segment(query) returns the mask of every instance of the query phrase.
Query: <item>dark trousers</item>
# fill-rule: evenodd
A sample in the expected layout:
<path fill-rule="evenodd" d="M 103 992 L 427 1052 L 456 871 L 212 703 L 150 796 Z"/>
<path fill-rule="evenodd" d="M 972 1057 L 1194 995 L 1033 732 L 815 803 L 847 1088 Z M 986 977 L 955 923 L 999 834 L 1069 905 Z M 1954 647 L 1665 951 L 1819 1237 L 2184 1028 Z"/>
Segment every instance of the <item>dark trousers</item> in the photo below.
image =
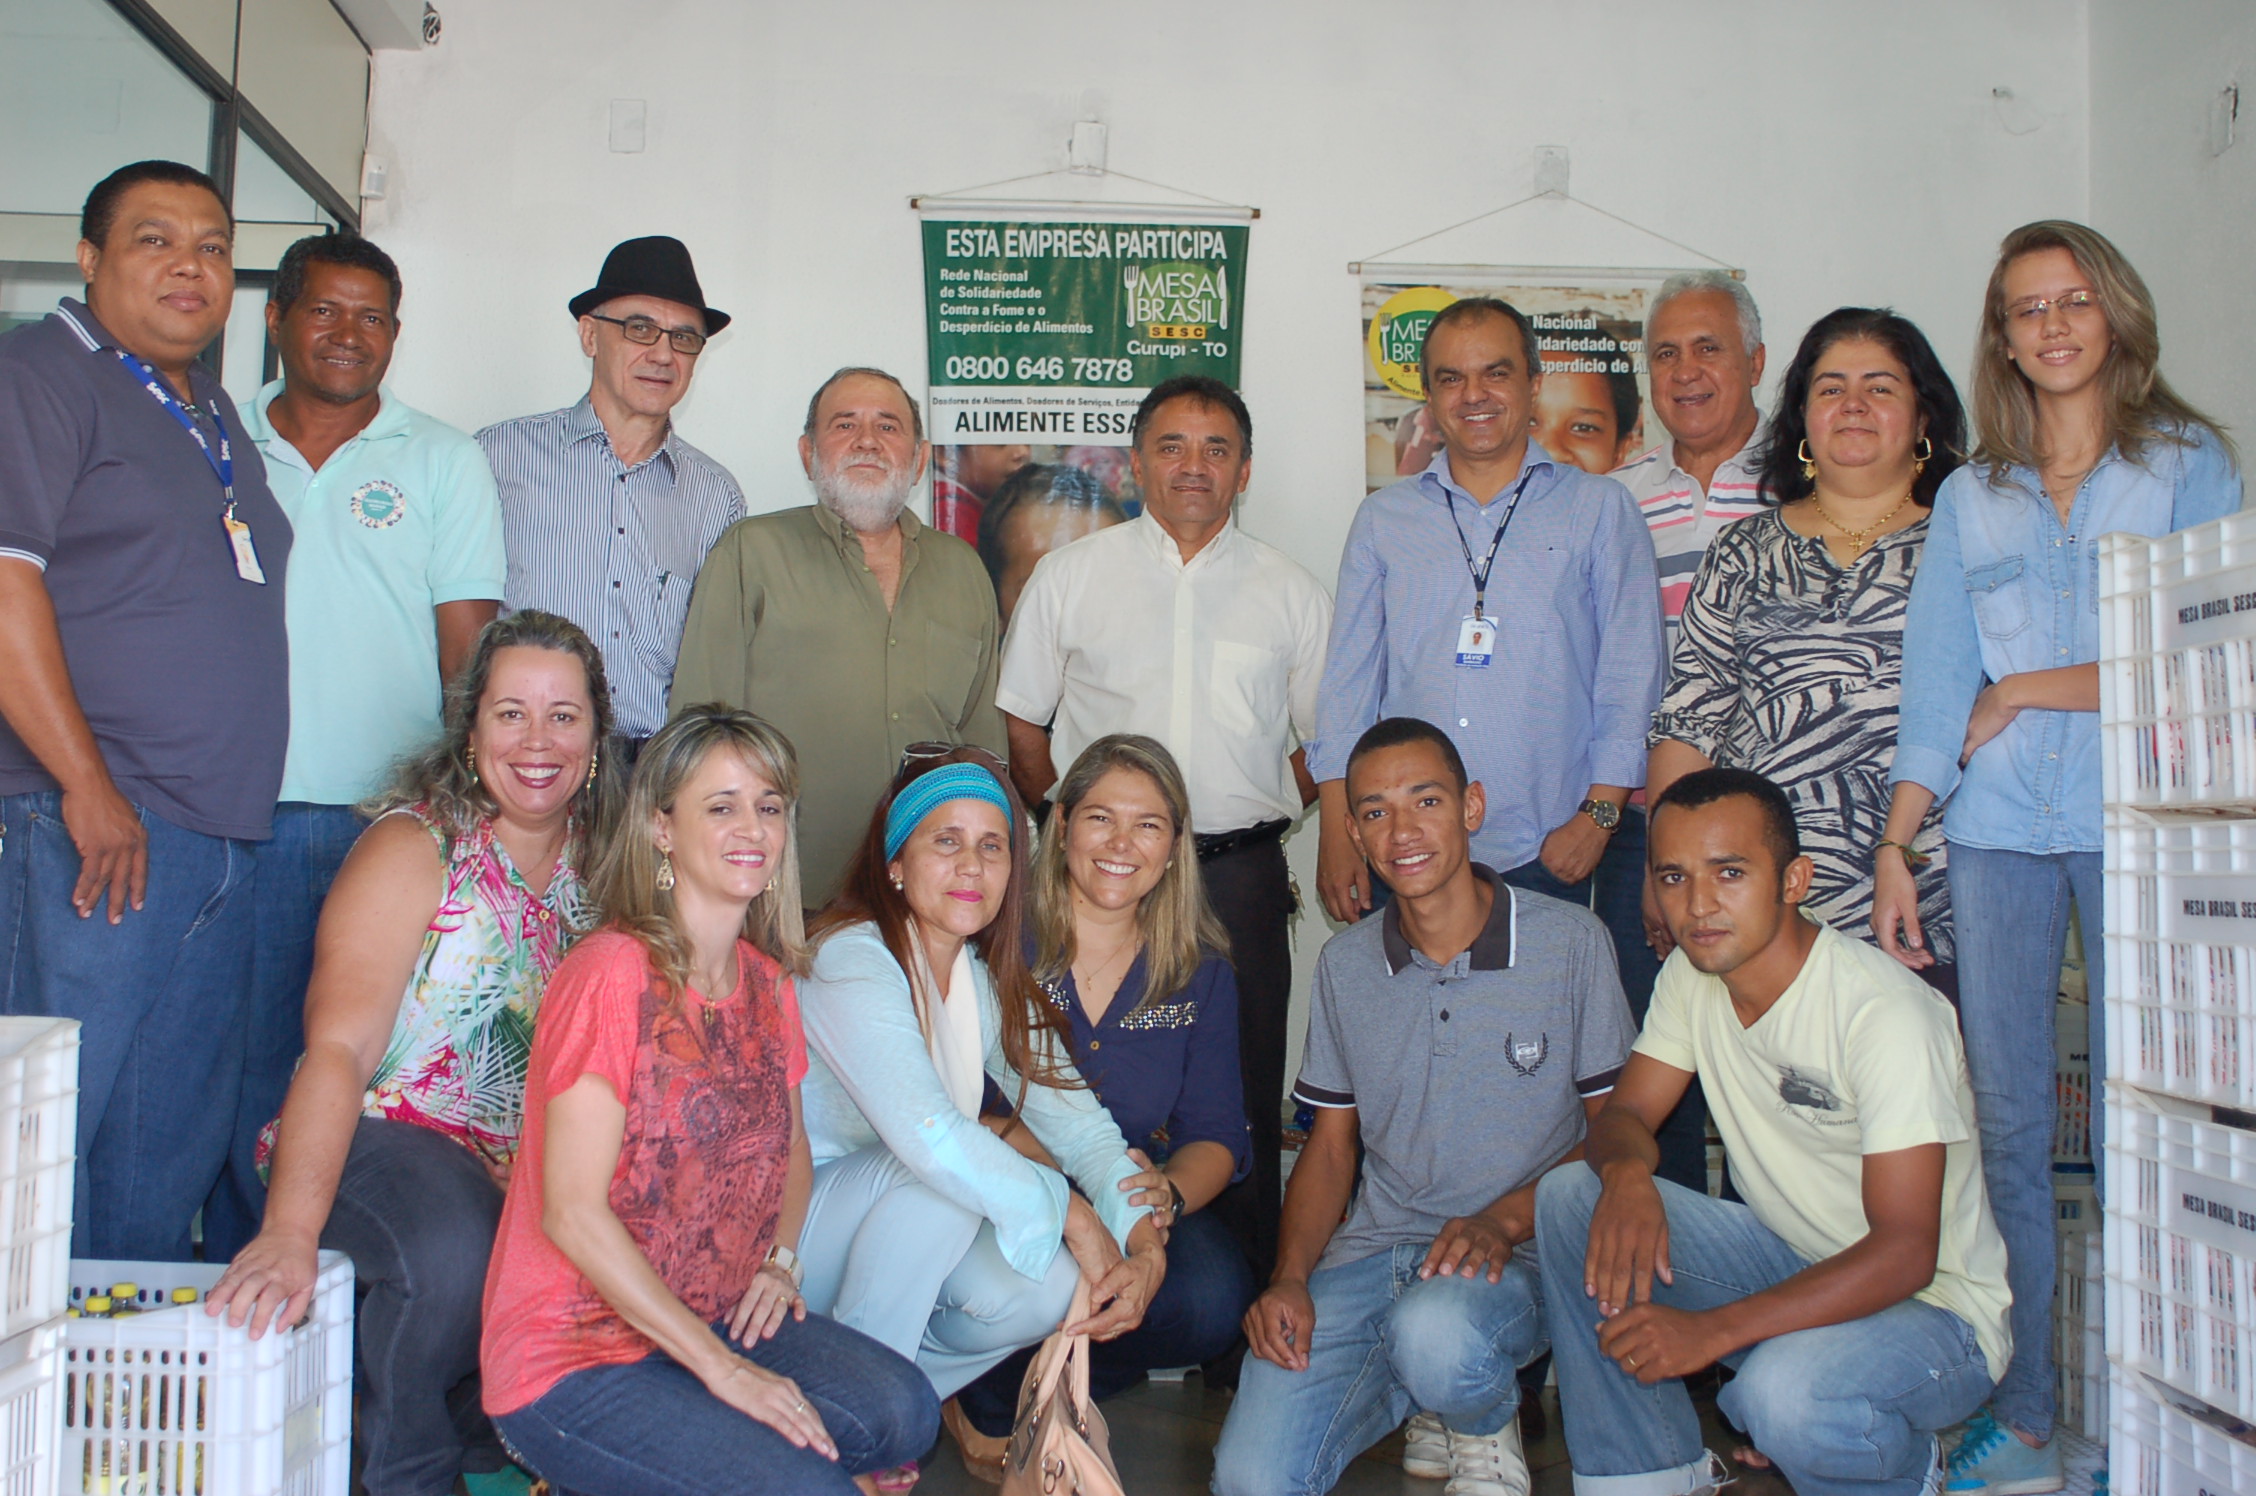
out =
<path fill-rule="evenodd" d="M 1254 1276 L 1230 1231 L 1208 1210 L 1183 1217 L 1169 1233 L 1166 1276 L 1137 1328 L 1112 1341 L 1090 1343 L 1091 1396 L 1100 1401 L 1142 1384 L 1151 1369 L 1200 1365 L 1224 1354 L 1236 1339 L 1242 1317 L 1255 1296 Z M 1039 1346 L 1031 1346 L 1014 1353 L 957 1394 L 963 1409 L 976 1431 L 1000 1437 L 1012 1433 L 1020 1389 Z"/>
<path fill-rule="evenodd" d="M 251 883 L 254 843 L 190 832 L 141 809 L 148 859 L 145 905 L 111 925 L 105 905 L 83 920 L 70 902 L 81 861 L 61 816 L 58 791 L 0 796 L 0 1011 L 81 1021 L 73 1256 L 154 1261 L 192 1261 L 191 1222 L 222 1171 L 236 1110 L 243 1056 L 241 1011 L 252 963 Z"/>
<path fill-rule="evenodd" d="M 786 1317 L 772 1338 L 743 1343 L 728 1338 L 726 1321 L 711 1326 L 739 1356 L 795 1383 L 839 1449 L 835 1463 L 815 1450 L 795 1447 L 782 1434 L 715 1397 L 693 1374 L 660 1349 L 633 1363 L 585 1369 L 568 1374 L 535 1401 L 495 1420 L 522 1465 L 550 1481 L 559 1496 L 681 1496 L 692 1492 L 754 1496 L 855 1496 L 854 1476 L 893 1468 L 924 1455 L 938 1435 L 939 1407 L 930 1383 L 914 1364 L 882 1344 L 823 1315 L 810 1313 L 803 1321 Z"/>
<path fill-rule="evenodd" d="M 1236 850 L 1200 864 L 1208 899 L 1229 936 L 1239 1005 L 1239 1060 L 1251 1138 L 1252 1162 L 1247 1177 L 1225 1190 L 1211 1206 L 1237 1238 L 1258 1280 L 1265 1283 L 1276 1258 L 1282 1188 L 1280 1159 L 1291 970 L 1289 924 L 1295 907 L 1282 839 Z"/>
<path fill-rule="evenodd" d="M 204 1253 L 208 1261 L 229 1261 L 260 1229 L 267 1190 L 254 1165 L 258 1135 L 279 1113 L 304 1045 L 304 1008 L 313 962 L 316 926 L 328 891 L 365 824 L 350 806 L 287 802 L 276 806 L 273 839 L 257 847 L 252 884 L 255 939 L 250 988 L 243 1020 L 245 1051 L 243 1077 L 226 1170 L 204 1205 Z"/>
<path fill-rule="evenodd" d="M 1647 852 L 1647 818 L 1642 808 L 1627 807 L 1590 882 L 1593 908 L 1613 938 L 1622 986 L 1634 1020 L 1642 1027 L 1661 964 L 1645 941 L 1642 908 Z M 1706 1129 L 1708 1111 L 1696 1077 L 1656 1136 L 1661 1160 L 1656 1175 L 1697 1193 L 1707 1193 Z"/>
<path fill-rule="evenodd" d="M 505 1458 L 478 1401 L 482 1295 L 504 1197 L 477 1156 L 440 1132 L 410 1123 L 362 1117 L 359 1122 L 320 1245 L 352 1257 L 357 1279 L 357 1386 L 365 1487 L 370 1496 L 449 1496 L 459 1473 L 498 1470 Z"/>

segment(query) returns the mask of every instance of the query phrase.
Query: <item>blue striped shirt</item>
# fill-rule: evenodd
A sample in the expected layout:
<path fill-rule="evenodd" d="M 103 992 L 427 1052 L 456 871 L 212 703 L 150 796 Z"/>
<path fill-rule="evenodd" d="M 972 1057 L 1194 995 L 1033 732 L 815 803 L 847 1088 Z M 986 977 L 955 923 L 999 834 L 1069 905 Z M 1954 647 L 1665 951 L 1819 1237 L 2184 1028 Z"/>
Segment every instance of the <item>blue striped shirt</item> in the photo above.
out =
<path fill-rule="evenodd" d="M 671 431 L 655 455 L 629 468 L 621 464 L 587 397 L 571 407 L 496 423 L 475 435 L 493 470 L 499 494 L 507 564 L 504 609 L 537 609 L 562 615 L 586 631 L 603 653 L 617 732 L 634 737 L 648 736 L 662 725 L 695 575 L 713 544 L 746 512 L 742 492 L 726 469 Z"/>
<path fill-rule="evenodd" d="M 1647 731 L 1664 682 L 1662 620 L 1653 540 L 1634 500 L 1620 483 L 1557 461 L 1531 440 L 1522 471 L 1528 485 L 1496 557 L 1487 592 L 1487 613 L 1499 623 L 1495 658 L 1483 669 L 1455 665 L 1461 622 L 1473 611 L 1474 591 L 1463 546 L 1483 557 L 1511 503 L 1509 487 L 1483 507 L 1453 481 L 1445 450 L 1424 471 L 1368 496 L 1357 513 L 1344 549 L 1309 767 L 1318 781 L 1341 779 L 1358 736 L 1383 716 L 1421 717 L 1448 732 L 1487 797 L 1487 816 L 1472 842 L 1476 860 L 1510 871 L 1537 857 L 1546 834 L 1569 821 L 1593 784 L 1639 787 L 1645 782 Z"/>

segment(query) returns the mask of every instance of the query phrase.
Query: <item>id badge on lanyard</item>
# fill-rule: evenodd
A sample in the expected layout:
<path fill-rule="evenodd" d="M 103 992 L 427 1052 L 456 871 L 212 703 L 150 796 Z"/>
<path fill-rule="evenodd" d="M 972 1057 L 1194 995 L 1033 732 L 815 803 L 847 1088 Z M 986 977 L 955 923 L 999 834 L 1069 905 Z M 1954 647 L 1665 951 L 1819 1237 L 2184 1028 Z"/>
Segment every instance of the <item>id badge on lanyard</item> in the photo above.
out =
<path fill-rule="evenodd" d="M 1473 612 L 1461 620 L 1453 662 L 1458 669 L 1486 669 L 1494 659 L 1498 629 L 1497 622 L 1486 614 L 1485 592 L 1499 549 L 1533 471 L 1531 467 L 1515 489 L 1484 558 L 1476 563 L 1455 512 L 1453 494 L 1448 495 L 1452 522 L 1457 531 L 1475 593 Z"/>
<path fill-rule="evenodd" d="M 158 403 L 180 424 L 195 442 L 221 484 L 225 501 L 221 519 L 239 578 L 258 585 L 267 584 L 248 523 L 238 516 L 233 483 L 234 470 L 230 440 L 216 406 L 209 413 L 220 440 L 216 454 L 200 427 L 150 364 L 122 349 L 113 349 Z"/>

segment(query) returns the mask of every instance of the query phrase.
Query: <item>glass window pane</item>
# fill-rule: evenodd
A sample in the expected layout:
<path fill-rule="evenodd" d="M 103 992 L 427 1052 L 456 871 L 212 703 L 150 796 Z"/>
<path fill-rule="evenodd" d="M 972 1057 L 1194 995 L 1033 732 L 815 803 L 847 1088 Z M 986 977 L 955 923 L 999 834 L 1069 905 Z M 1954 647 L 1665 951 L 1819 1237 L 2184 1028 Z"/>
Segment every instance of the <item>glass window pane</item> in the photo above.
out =
<path fill-rule="evenodd" d="M 76 266 L 0 260 L 0 334 L 20 325 L 39 320 L 54 309 L 62 296 L 81 297 L 85 292 Z"/>
<path fill-rule="evenodd" d="M 222 383 L 239 408 L 248 406 L 264 383 L 267 351 L 265 310 L 269 297 L 269 285 L 238 281 L 224 336 L 221 364 Z"/>
<path fill-rule="evenodd" d="M 295 182 L 247 133 L 238 133 L 234 209 L 237 219 L 259 222 L 328 223 L 331 216 L 319 208 L 314 198 Z"/>
<path fill-rule="evenodd" d="M 0 0 L 0 140 L 17 142 L 17 148 L 0 152 L 0 211 L 77 214 L 91 185 L 118 166 L 148 158 L 173 159 L 208 169 L 213 103 L 102 0 Z"/>

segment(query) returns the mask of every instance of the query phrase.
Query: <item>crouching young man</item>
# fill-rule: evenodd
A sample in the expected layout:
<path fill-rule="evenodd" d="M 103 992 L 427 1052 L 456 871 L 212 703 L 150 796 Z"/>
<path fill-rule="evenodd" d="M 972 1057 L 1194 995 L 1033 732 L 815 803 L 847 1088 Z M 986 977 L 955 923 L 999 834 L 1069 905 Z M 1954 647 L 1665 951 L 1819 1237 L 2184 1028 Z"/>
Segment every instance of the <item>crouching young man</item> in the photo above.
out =
<path fill-rule="evenodd" d="M 1396 896 L 1383 912 L 1334 936 L 1317 961 L 1306 1055 L 1293 1094 L 1316 1109 L 1316 1121 L 1285 1192 L 1277 1270 L 1243 1321 L 1251 1350 L 1216 1453 L 1216 1496 L 1315 1496 L 1330 1489 L 1348 1462 L 1417 1411 L 1406 1469 L 1449 1479 L 1448 1496 L 1525 1496 L 1529 1482 L 1517 1435 L 1518 1369 L 1545 1345 L 1542 1291 L 1532 1260 L 1536 1179 L 1579 1151 L 1587 1124 L 1624 1062 L 1633 1030 L 1605 927 L 1588 911 L 1508 886 L 1469 856 L 1485 803 L 1447 735 L 1423 720 L 1391 718 L 1365 732 L 1347 762 L 1346 789 L 1359 848 Z M 1358 1141 L 1363 1151 L 1361 1188 L 1355 1189 Z"/>
<path fill-rule="evenodd" d="M 1986 1202 L 1970 1086 L 1954 1013 L 1940 996 L 1891 958 L 1800 914 L 1811 873 L 1783 792 L 1746 770 L 1708 769 L 1679 778 L 1652 808 L 1648 865 L 1676 948 L 1658 980 L 1643 1033 L 1587 1143 L 1586 1161 L 1546 1177 L 1538 1194 L 1537 1231 L 1565 1428 L 1578 1496 L 1685 1496 L 1723 1479 L 1679 1378 L 1719 1360 L 1737 1369 L 1718 1406 L 1754 1443 L 1744 1461 L 1774 1464 L 1801 1496 L 1909 1496 L 1941 1486 L 1937 1432 L 1977 1410 L 2011 1355 L 2004 1248 Z M 1725 1203 L 1656 1179 L 1654 1132 L 1697 1074 L 1747 1204 Z"/>

